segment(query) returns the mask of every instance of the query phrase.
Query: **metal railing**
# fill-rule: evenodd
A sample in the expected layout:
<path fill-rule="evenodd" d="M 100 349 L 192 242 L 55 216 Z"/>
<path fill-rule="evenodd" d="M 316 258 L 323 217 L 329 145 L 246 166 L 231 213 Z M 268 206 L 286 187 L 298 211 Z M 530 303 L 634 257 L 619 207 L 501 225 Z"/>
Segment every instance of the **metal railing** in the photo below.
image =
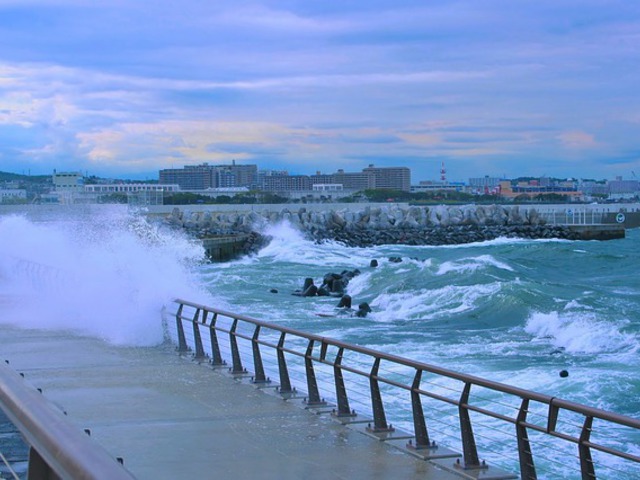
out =
<path fill-rule="evenodd" d="M 546 212 L 542 211 L 539 212 L 539 216 L 544 219 L 547 224 L 552 225 L 598 225 L 603 223 L 605 215 L 604 211 L 599 211 L 588 207 L 570 206 L 563 210 L 558 210 L 554 209 Z"/>
<path fill-rule="evenodd" d="M 273 324 L 177 298 L 175 314 L 177 351 L 192 352 L 196 360 L 207 361 L 214 367 L 226 367 L 231 375 L 248 376 L 255 385 L 272 385 L 284 399 L 303 397 L 294 385 L 296 381 L 307 388 L 302 400 L 307 408 L 325 409 L 346 424 L 359 421 L 350 401 L 356 397 L 372 414 L 365 431 L 382 439 L 393 438 L 395 429 L 387 420 L 386 407 L 390 401 L 410 403 L 409 423 L 413 432 L 405 447 L 425 459 L 448 457 L 437 450 L 442 447 L 433 438 L 431 424 L 442 423 L 444 415 L 453 415 L 457 421 L 441 431 L 441 435 L 456 436 L 461 444 L 462 456 L 454 465 L 465 471 L 489 468 L 480 455 L 476 440 L 484 434 L 473 431 L 478 425 L 495 431 L 509 424 L 507 452 L 517 452 L 521 478 L 531 480 L 538 478 L 536 459 L 531 437 L 536 436 L 536 448 L 558 451 L 554 441 L 577 447 L 577 452 L 567 454 L 576 460 L 575 469 L 583 480 L 596 478 L 596 466 L 606 468 L 614 478 L 640 478 L 640 457 L 633 450 L 640 442 L 640 420 L 500 383 L 324 337 Z M 554 466 L 566 467 L 568 459 L 546 461 L 550 478 L 559 478 Z M 271 380 L 270 372 L 279 379 L 277 387 Z M 321 376 L 325 381 L 325 391 L 320 392 Z M 617 459 L 611 466 L 604 457 Z M 512 457 L 512 470 L 518 470 Z M 245 368 L 252 363 L 252 374 Z M 428 409 L 423 408 L 423 401 L 428 403 Z M 615 437 L 606 437 L 615 430 Z"/>
<path fill-rule="evenodd" d="M 68 421 L 61 412 L 52 407 L 39 391 L 27 385 L 22 377 L 5 364 L 0 363 L 0 407 L 21 433 L 29 447 L 28 478 L 33 480 L 58 478 L 69 479 L 81 479 L 130 480 L 134 478 L 122 465 L 86 434 L 79 430 Z"/>

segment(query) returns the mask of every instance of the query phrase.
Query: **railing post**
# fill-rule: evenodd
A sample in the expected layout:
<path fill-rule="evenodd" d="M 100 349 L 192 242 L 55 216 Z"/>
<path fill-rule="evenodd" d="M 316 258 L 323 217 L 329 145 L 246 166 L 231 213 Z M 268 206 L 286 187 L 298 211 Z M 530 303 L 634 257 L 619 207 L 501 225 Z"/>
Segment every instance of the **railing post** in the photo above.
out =
<path fill-rule="evenodd" d="M 459 413 L 463 451 L 464 469 L 472 469 L 487 468 L 480 464 L 468 408 L 469 395 L 470 393 L 471 383 L 466 382 L 459 403 Z"/>
<path fill-rule="evenodd" d="M 237 343 L 236 334 L 235 334 L 237 327 L 238 319 L 234 319 L 232 326 L 229 333 L 230 339 L 230 344 L 232 356 L 232 365 L 231 372 L 234 374 L 240 374 L 245 373 L 241 360 Z"/>
<path fill-rule="evenodd" d="M 537 480 L 537 476 L 532 452 L 528 436 L 527 430 L 524 424 L 528 413 L 529 403 L 529 399 L 523 398 L 516 422 L 516 432 L 519 456 L 520 470 L 522 480 Z"/>
<path fill-rule="evenodd" d="M 41 456 L 34 447 L 30 447 L 29 450 L 28 461 L 27 480 L 33 480 L 50 479 L 55 480 L 60 478 Z"/>
<path fill-rule="evenodd" d="M 374 418 L 374 427 L 372 428 L 368 427 L 368 430 L 375 432 L 390 432 L 396 430 L 387 424 L 382 400 L 379 385 L 377 378 L 380 362 L 380 358 L 376 357 L 375 361 L 369 376 L 373 414 Z"/>
<path fill-rule="evenodd" d="M 415 446 L 412 448 L 420 449 L 435 447 L 431 445 L 429 437 L 423 410 L 419 391 L 421 380 L 422 370 L 418 369 L 414 378 L 411 391 L 412 407 L 413 418 L 415 437 Z"/>
<path fill-rule="evenodd" d="M 252 339 L 252 346 L 254 365 L 254 369 L 255 373 L 252 382 L 255 383 L 268 383 L 271 381 L 266 378 L 265 374 L 258 341 L 261 326 L 257 324 Z"/>
<path fill-rule="evenodd" d="M 308 392 L 308 397 L 304 402 L 309 406 L 315 406 L 326 405 L 326 402 L 320 397 L 315 374 L 312 357 L 314 340 L 310 338 L 305 357 L 305 364 Z"/>
<path fill-rule="evenodd" d="M 206 358 L 203 346 L 199 328 L 199 323 L 200 309 L 198 308 L 195 313 L 192 321 L 193 327 L 194 342 L 196 351 L 195 354 L 194 359 L 199 360 Z"/>
<path fill-rule="evenodd" d="M 178 339 L 178 346 L 177 351 L 182 353 L 189 351 L 189 347 L 187 345 L 185 337 L 184 328 L 182 322 L 182 313 L 184 305 L 181 303 L 178 308 L 176 315 L 176 320 Z"/>
<path fill-rule="evenodd" d="M 278 390 L 281 393 L 289 393 L 293 392 L 289 376 L 288 370 L 284 353 L 284 345 L 286 334 L 285 332 L 281 332 L 281 333 L 277 348 L 277 353 L 279 374 L 280 386 Z"/>
<path fill-rule="evenodd" d="M 217 336 L 216 325 L 218 313 L 214 313 L 209 327 L 210 333 L 210 340 L 211 344 L 212 354 L 211 364 L 214 366 L 219 366 L 226 365 L 226 362 L 222 358 Z"/>
<path fill-rule="evenodd" d="M 339 417 L 355 416 L 355 412 L 351 411 L 349 404 L 341 366 L 344 350 L 343 346 L 339 349 L 334 362 L 334 379 L 336 391 L 337 403 L 337 412 L 334 414 Z"/>
<path fill-rule="evenodd" d="M 581 476 L 582 480 L 592 480 L 596 479 L 596 476 L 592 459 L 590 448 L 587 444 L 590 440 L 590 436 L 592 428 L 593 418 L 592 416 L 586 416 L 581 432 L 579 442 L 579 452 L 581 472 Z"/>

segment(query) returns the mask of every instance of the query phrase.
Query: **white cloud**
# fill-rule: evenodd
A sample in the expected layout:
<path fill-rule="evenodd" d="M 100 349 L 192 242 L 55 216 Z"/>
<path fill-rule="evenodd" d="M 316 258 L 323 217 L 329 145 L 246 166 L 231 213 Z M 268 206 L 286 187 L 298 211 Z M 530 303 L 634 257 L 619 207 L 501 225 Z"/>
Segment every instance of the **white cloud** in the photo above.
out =
<path fill-rule="evenodd" d="M 558 137 L 564 147 L 571 149 L 584 149 L 591 148 L 597 145 L 597 143 L 593 135 L 582 131 L 566 131 L 561 133 Z"/>

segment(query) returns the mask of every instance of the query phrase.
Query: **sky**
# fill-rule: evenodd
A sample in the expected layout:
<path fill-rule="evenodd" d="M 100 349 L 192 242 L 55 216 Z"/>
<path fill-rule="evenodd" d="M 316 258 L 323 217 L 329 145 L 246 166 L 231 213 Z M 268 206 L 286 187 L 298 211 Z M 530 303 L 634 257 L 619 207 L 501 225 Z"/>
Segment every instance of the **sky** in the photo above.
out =
<path fill-rule="evenodd" d="M 450 181 L 463 181 L 480 176 L 581 178 L 610 179 L 640 174 L 640 2 L 633 0 L 390 0 L 285 0 L 281 1 L 205 0 L 0 0 L 0 171 L 40 174 L 71 170 L 104 177 L 157 180 L 159 169 L 198 164 L 257 164 L 259 169 L 287 170 L 292 174 L 332 173 L 338 170 L 359 171 L 373 163 L 376 167 L 407 166 L 412 170 L 412 183 L 439 179 L 443 161 Z"/>

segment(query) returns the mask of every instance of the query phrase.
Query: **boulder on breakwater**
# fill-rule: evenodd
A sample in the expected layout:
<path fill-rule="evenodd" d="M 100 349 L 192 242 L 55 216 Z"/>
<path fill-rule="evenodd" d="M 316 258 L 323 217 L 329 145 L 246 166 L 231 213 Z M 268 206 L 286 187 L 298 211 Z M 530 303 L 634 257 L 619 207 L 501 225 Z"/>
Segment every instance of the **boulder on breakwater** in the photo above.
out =
<path fill-rule="evenodd" d="M 522 209 L 518 206 L 489 205 L 437 206 L 402 206 L 398 205 L 380 206 L 364 205 L 361 209 L 332 210 L 329 205 L 324 212 L 309 211 L 304 207 L 296 209 L 285 208 L 279 211 L 274 211 L 265 206 L 263 211 L 239 212 L 184 212 L 177 208 L 165 219 L 168 224 L 188 231 L 201 238 L 217 236 L 255 233 L 262 230 L 265 225 L 287 221 L 310 239 L 317 241 L 336 240 L 349 246 L 362 247 L 387 244 L 426 245 L 450 245 L 490 240 L 500 237 L 537 239 L 546 238 L 578 239 L 581 235 L 567 226 L 557 225 L 548 225 L 535 209 Z M 254 238 L 252 252 L 264 245 L 265 241 Z"/>

